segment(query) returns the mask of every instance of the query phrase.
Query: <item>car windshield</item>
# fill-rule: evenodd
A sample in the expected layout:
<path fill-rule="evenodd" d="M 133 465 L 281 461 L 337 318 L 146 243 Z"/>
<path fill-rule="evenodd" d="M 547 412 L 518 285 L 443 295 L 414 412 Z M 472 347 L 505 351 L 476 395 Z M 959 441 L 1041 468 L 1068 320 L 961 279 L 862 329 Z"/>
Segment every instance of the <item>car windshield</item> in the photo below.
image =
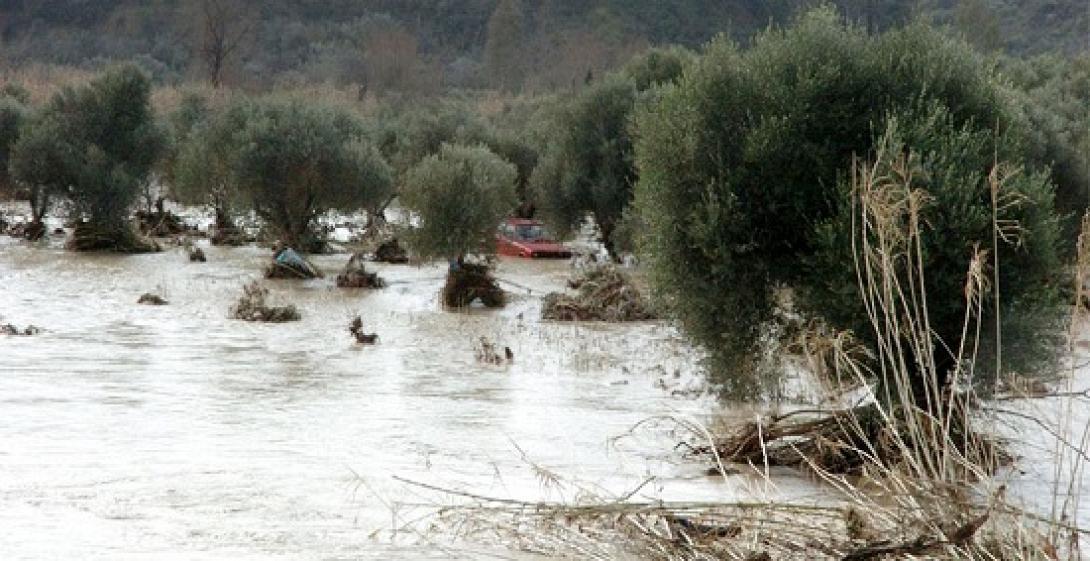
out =
<path fill-rule="evenodd" d="M 529 241 L 548 239 L 548 234 L 543 226 L 535 224 L 521 224 L 516 227 L 516 234 L 519 239 Z"/>

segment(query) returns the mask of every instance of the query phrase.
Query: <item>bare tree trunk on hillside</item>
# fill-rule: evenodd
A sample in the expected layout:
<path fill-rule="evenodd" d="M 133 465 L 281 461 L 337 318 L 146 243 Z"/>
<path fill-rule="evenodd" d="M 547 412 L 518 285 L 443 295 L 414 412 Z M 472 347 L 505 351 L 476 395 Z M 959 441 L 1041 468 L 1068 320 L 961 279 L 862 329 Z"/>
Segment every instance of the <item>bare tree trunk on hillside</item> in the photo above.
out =
<path fill-rule="evenodd" d="M 200 0 L 197 6 L 196 21 L 199 40 L 198 51 L 208 79 L 213 88 L 219 88 L 222 84 L 225 68 L 251 34 L 256 26 L 256 18 L 252 15 L 253 8 L 248 0 Z"/>

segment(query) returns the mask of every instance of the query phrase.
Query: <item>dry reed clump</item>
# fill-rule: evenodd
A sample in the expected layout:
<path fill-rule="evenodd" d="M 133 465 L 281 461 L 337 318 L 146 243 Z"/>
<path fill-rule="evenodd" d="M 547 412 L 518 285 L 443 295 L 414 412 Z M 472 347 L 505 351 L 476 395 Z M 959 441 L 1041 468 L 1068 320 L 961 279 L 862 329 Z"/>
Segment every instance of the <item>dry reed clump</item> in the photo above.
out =
<path fill-rule="evenodd" d="M 343 288 L 371 288 L 376 289 L 385 287 L 386 283 L 375 273 L 368 272 L 365 267 L 362 254 L 356 252 L 349 260 L 343 272 L 336 277 L 336 286 Z"/>
<path fill-rule="evenodd" d="M 569 287 L 577 291 L 574 296 L 560 293 L 550 293 L 544 297 L 542 309 L 542 318 L 547 320 L 570 321 L 601 321 L 616 322 L 650 320 L 657 318 L 646 300 L 628 277 L 613 266 L 607 265 L 590 269 L 578 277 L 569 281 Z"/>
<path fill-rule="evenodd" d="M 301 320 L 301 316 L 295 305 L 279 306 L 268 305 L 266 301 L 269 294 L 268 289 L 260 285 L 256 280 L 243 287 L 243 294 L 236 305 L 232 307 L 230 313 L 232 318 L 247 321 L 277 323 L 293 321 Z"/>
<path fill-rule="evenodd" d="M 485 307 L 492 308 L 503 307 L 507 301 L 504 293 L 491 273 L 491 268 L 489 264 L 465 263 L 460 263 L 456 268 L 449 269 L 445 284 L 441 291 L 441 298 L 444 306 L 450 308 L 467 307 L 478 299 Z"/>

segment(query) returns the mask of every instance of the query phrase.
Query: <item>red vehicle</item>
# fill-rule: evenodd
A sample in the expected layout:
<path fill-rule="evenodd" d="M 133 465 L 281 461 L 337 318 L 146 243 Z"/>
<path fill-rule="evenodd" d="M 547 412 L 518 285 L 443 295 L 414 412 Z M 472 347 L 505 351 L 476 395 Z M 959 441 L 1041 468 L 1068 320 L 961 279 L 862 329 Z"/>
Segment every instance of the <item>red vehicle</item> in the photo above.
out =
<path fill-rule="evenodd" d="M 541 222 L 531 219 L 509 218 L 499 228 L 497 234 L 497 252 L 501 255 L 530 258 L 570 258 L 573 253 L 563 245 L 551 239 L 550 235 Z"/>

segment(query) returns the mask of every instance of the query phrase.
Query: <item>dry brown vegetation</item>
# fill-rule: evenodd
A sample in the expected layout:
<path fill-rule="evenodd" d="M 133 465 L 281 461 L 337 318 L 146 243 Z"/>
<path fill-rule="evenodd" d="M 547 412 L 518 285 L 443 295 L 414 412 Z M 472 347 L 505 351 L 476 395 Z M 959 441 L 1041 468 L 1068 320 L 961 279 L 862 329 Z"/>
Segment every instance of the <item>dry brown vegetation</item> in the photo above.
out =
<path fill-rule="evenodd" d="M 277 306 L 269 305 L 267 301 L 269 294 L 269 290 L 256 281 L 243 286 L 243 293 L 236 305 L 230 309 L 232 318 L 248 321 L 277 323 L 300 320 L 301 316 L 295 305 Z"/>
<path fill-rule="evenodd" d="M 552 292 L 544 297 L 542 309 L 542 318 L 548 320 L 571 321 L 604 321 L 615 322 L 648 320 L 657 318 L 650 305 L 630 278 L 615 267 L 606 265 L 590 269 L 569 281 L 568 286 L 577 292 L 573 295 Z"/>

